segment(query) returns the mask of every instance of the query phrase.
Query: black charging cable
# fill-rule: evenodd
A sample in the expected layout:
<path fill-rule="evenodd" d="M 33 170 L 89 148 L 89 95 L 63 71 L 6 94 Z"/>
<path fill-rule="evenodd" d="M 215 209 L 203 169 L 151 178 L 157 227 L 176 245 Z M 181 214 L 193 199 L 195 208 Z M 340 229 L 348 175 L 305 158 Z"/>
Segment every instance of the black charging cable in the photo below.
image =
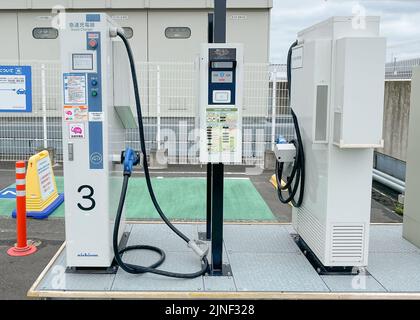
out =
<path fill-rule="evenodd" d="M 200 258 L 202 263 L 202 269 L 193 273 L 178 273 L 155 269 L 165 261 L 165 252 L 161 249 L 153 246 L 143 245 L 134 245 L 119 249 L 118 246 L 118 236 L 122 213 L 125 201 L 128 184 L 131 172 L 124 171 L 124 176 L 120 199 L 114 226 L 113 239 L 113 249 L 116 261 L 121 268 L 125 271 L 132 274 L 151 273 L 177 278 L 194 278 L 203 275 L 207 272 L 209 265 L 207 257 L 207 251 L 202 251 L 194 240 L 191 240 L 171 223 L 160 207 L 155 195 L 152 185 L 147 160 L 146 146 L 140 98 L 134 59 L 130 44 L 125 36 L 122 32 L 117 31 L 117 35 L 120 37 L 124 44 L 128 55 L 134 90 L 140 140 L 140 145 L 143 156 L 143 167 L 147 186 L 150 197 L 160 217 L 171 230 L 188 244 Z M 132 250 L 152 250 L 160 255 L 159 260 L 150 266 L 143 266 L 127 263 L 122 260 L 122 253 L 126 252 Z"/>

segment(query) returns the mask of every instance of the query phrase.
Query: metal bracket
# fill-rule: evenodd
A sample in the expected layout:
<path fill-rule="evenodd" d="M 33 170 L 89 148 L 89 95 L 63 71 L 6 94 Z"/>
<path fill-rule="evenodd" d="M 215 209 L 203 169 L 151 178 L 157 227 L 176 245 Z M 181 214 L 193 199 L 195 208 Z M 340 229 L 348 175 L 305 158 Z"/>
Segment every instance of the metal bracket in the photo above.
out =
<path fill-rule="evenodd" d="M 316 256 L 314 253 L 302 238 L 297 234 L 291 234 L 292 238 L 308 261 L 319 275 L 350 275 L 354 276 L 363 273 L 365 276 L 370 274 L 365 268 L 361 268 L 352 266 L 344 266 L 334 267 L 324 266 L 320 260 Z"/>
<path fill-rule="evenodd" d="M 232 270 L 230 264 L 223 264 L 221 270 L 215 270 L 210 268 L 210 270 L 205 274 L 208 276 L 229 276 L 229 277 L 233 276 Z"/>
<path fill-rule="evenodd" d="M 207 232 L 199 232 L 198 235 L 198 239 L 202 241 L 210 241 L 210 239 L 207 239 Z"/>

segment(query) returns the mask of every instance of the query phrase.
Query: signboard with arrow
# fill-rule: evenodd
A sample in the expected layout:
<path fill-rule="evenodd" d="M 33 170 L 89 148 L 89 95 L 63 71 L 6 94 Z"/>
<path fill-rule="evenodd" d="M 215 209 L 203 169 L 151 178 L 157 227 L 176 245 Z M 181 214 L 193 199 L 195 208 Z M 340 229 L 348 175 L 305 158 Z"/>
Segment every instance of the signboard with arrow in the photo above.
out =
<path fill-rule="evenodd" d="M 7 188 L 0 191 L 0 199 L 15 199 L 16 195 L 16 189 L 14 188 Z"/>

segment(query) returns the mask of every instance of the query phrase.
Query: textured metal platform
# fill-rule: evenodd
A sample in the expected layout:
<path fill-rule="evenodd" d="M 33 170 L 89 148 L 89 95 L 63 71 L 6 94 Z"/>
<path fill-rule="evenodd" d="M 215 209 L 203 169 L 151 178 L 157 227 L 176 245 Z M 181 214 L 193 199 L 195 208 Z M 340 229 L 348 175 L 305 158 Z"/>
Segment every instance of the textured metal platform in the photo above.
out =
<path fill-rule="evenodd" d="M 402 238 L 402 225 L 372 225 L 370 238 L 369 275 L 347 276 L 319 276 L 302 254 L 290 236 L 293 230 L 290 225 L 276 224 L 226 224 L 224 228 L 224 259 L 232 266 L 232 277 L 214 277 L 206 276 L 188 280 L 167 278 L 152 274 L 132 275 L 120 270 L 114 275 L 73 274 L 65 273 L 65 244 L 59 251 L 28 292 L 28 296 L 37 297 L 115 298 L 286 298 L 411 298 L 420 299 L 420 250 Z M 192 272 L 200 269 L 200 262 L 183 241 L 173 234 L 166 225 L 155 223 L 136 223 L 126 226 L 131 232 L 128 244 L 148 244 L 160 247 L 166 251 L 167 259 L 160 268 L 177 272 Z M 141 251 L 124 253 L 124 261 L 146 265 L 156 260 L 157 256 L 154 252 Z M 191 238 L 198 238 L 198 233 L 205 230 L 205 224 L 176 224 L 180 229 Z"/>

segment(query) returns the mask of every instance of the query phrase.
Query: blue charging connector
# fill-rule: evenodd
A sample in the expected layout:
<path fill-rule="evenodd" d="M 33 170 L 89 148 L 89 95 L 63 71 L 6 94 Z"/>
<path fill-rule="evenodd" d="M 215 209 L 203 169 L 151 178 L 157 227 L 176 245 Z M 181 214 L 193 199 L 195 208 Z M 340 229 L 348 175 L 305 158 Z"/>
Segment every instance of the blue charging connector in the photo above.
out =
<path fill-rule="evenodd" d="M 122 152 L 121 157 L 121 163 L 123 164 L 124 170 L 124 175 L 132 176 L 131 175 L 133 169 L 133 166 L 138 165 L 140 162 L 140 153 L 135 151 L 134 150 L 130 148 L 126 148 L 126 150 Z"/>

